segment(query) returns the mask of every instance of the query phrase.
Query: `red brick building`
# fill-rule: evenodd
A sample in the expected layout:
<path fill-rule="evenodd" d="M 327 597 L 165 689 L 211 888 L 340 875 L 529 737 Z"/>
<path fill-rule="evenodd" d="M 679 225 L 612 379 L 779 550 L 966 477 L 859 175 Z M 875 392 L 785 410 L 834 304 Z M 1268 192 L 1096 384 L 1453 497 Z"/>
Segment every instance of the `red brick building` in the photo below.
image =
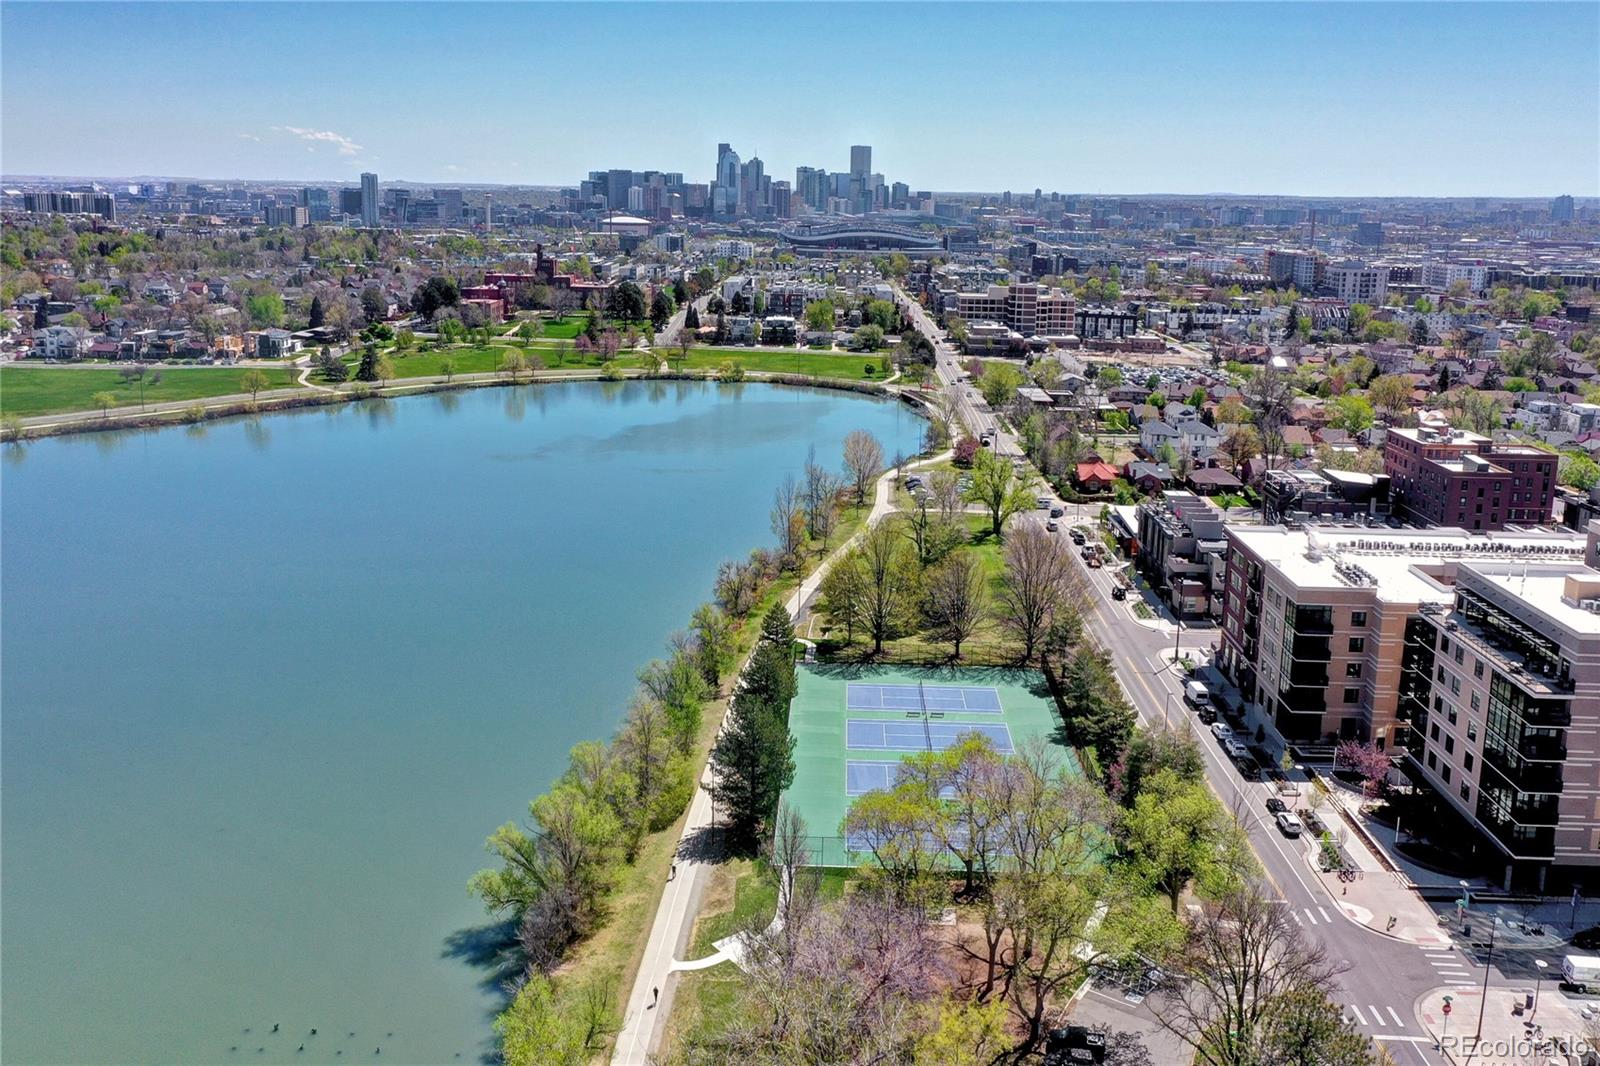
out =
<path fill-rule="evenodd" d="M 1396 509 L 1404 519 L 1420 524 L 1462 528 L 1475 531 L 1503 529 L 1507 524 L 1534 525 L 1550 522 L 1556 485 L 1557 455 L 1529 447 L 1496 444 L 1489 438 L 1463 430 L 1421 428 L 1388 430 L 1385 451 L 1385 473 L 1390 476 Z"/>

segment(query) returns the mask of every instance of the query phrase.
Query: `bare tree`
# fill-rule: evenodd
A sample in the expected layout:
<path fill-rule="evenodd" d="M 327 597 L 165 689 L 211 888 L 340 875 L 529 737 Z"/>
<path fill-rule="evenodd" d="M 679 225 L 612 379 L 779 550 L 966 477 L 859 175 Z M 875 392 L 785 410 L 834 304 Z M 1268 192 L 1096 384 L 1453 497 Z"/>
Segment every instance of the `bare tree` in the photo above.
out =
<path fill-rule="evenodd" d="M 808 452 L 804 473 L 803 494 L 807 531 L 810 536 L 825 545 L 836 524 L 838 497 L 841 486 L 838 478 L 816 461 L 814 445 Z"/>
<path fill-rule="evenodd" d="M 853 485 L 856 501 L 859 506 L 864 503 L 868 489 L 884 469 L 884 454 L 882 445 L 866 430 L 854 430 L 846 437 L 844 443 L 844 463 L 847 475 Z"/>
<path fill-rule="evenodd" d="M 788 473 L 780 483 L 775 491 L 770 520 L 773 533 L 778 537 L 781 555 L 786 566 L 796 565 L 806 529 L 803 494 L 793 475 Z"/>
<path fill-rule="evenodd" d="M 1159 1024 L 1192 1048 L 1198 1066 L 1241 1066 L 1245 1064 L 1314 1062 L 1331 1066 L 1351 1066 L 1373 1062 L 1370 1042 L 1338 1018 L 1338 1009 L 1330 1000 L 1343 967 L 1330 957 L 1323 946 L 1306 940 L 1288 909 L 1258 882 L 1246 881 L 1215 904 L 1205 907 L 1188 925 L 1185 948 L 1170 970 L 1175 978 L 1160 992 Z M 1332 1011 L 1318 1010 L 1318 1003 L 1332 1006 Z"/>
<path fill-rule="evenodd" d="M 999 598 L 1000 622 L 1023 643 L 1022 661 L 1032 661 L 1045 636 L 1064 612 L 1076 610 L 1082 594 L 1081 582 L 1066 550 L 1057 539 L 1036 524 L 1029 523 L 1014 527 L 1005 544 L 1004 555 L 1006 569 Z"/>
<path fill-rule="evenodd" d="M 935 639 L 952 644 L 952 657 L 960 660 L 962 644 L 971 638 L 985 617 L 988 599 L 985 577 L 980 563 L 972 552 L 961 552 L 953 555 L 931 571 L 926 581 L 924 611 L 931 634 Z"/>
<path fill-rule="evenodd" d="M 948 469 L 937 469 L 928 478 L 928 488 L 938 508 L 941 519 L 947 522 L 956 522 L 962 515 L 965 502 L 962 498 L 959 475 Z"/>
<path fill-rule="evenodd" d="M 1287 419 L 1294 394 L 1294 389 L 1290 376 L 1269 362 L 1257 370 L 1241 391 L 1255 416 L 1265 470 L 1273 470 L 1275 458 L 1283 451 L 1282 429 Z M 1264 493 L 1262 499 L 1263 517 L 1265 514 L 1266 498 Z"/>

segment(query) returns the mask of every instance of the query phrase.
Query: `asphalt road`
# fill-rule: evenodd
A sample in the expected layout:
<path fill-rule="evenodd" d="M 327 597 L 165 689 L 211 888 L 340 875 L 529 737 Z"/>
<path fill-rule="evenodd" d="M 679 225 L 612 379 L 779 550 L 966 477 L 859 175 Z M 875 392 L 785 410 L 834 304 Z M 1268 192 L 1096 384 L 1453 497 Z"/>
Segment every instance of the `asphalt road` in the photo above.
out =
<path fill-rule="evenodd" d="M 1142 721 L 1150 727 L 1187 720 L 1195 729 L 1204 755 L 1207 780 L 1229 808 L 1238 811 L 1271 885 L 1306 935 L 1348 966 L 1339 979 L 1341 1004 L 1347 1017 L 1385 1046 L 1400 1066 L 1446 1066 L 1447 1060 L 1433 1048 L 1434 1036 L 1424 1029 L 1418 1015 L 1423 997 L 1453 988 L 1482 987 L 1482 961 L 1458 950 L 1414 945 L 1385 936 L 1345 917 L 1310 871 L 1305 856 L 1310 842 L 1283 837 L 1265 804 L 1272 792 L 1271 784 L 1244 781 L 1213 736 L 1183 703 L 1180 676 L 1172 669 L 1173 636 L 1140 623 L 1133 611 L 1134 597 L 1122 602 L 1111 599 L 1114 570 L 1087 568 L 1078 552 L 1072 554 L 1092 592 L 1088 629 L 1111 653 L 1118 673 Z M 960 416 L 974 433 L 995 428 L 997 453 L 1020 456 L 1018 444 L 968 386 L 962 384 L 958 352 L 917 302 L 900 292 L 900 304 L 935 345 L 938 378 L 956 396 Z M 1180 646 L 1197 655 L 1219 637 L 1214 629 L 1179 630 Z M 1064 505 L 1068 518 L 1087 526 L 1097 526 L 1099 505 Z M 1505 983 L 1498 958 L 1490 987 Z M 1043 522 L 1044 510 L 1021 516 L 1016 520 Z"/>

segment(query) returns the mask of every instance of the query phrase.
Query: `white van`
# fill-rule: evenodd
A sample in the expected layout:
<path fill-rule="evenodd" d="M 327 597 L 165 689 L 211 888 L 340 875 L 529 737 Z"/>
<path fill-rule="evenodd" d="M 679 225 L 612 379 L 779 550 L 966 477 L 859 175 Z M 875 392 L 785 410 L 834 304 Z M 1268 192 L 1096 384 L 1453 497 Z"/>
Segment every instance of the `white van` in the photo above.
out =
<path fill-rule="evenodd" d="M 1184 684 L 1184 699 L 1187 704 L 1196 709 L 1212 705 L 1209 692 L 1205 685 L 1197 681 L 1190 680 Z"/>
<path fill-rule="evenodd" d="M 1586 991 L 1591 986 L 1600 986 L 1600 957 L 1580 955 L 1565 955 L 1562 962 L 1562 983 L 1577 990 Z"/>

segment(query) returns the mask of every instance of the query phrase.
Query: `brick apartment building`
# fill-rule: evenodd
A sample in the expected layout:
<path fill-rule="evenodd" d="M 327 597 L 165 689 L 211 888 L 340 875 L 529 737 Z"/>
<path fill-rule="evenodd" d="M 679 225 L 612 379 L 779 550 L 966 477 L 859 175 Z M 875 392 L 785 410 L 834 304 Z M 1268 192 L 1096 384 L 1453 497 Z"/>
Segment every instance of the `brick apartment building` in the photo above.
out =
<path fill-rule="evenodd" d="M 1425 605 L 1440 607 L 1451 603 L 1458 570 L 1467 562 L 1582 565 L 1585 539 L 1569 531 L 1510 531 L 1473 533 L 1457 529 L 1402 530 L 1320 526 L 1302 528 L 1229 526 L 1221 642 L 1216 663 L 1243 693 L 1247 726 L 1304 746 L 1345 738 L 1370 740 L 1385 748 L 1405 748 L 1413 736 L 1404 704 L 1403 675 L 1411 666 L 1419 614 Z"/>
<path fill-rule="evenodd" d="M 1385 449 L 1385 473 L 1390 476 L 1396 510 L 1407 520 L 1422 525 L 1454 527 L 1475 531 L 1503 529 L 1507 524 L 1534 525 L 1550 522 L 1556 486 L 1557 455 L 1530 447 L 1496 444 L 1492 439 L 1462 430 L 1423 428 L 1389 429 Z"/>

